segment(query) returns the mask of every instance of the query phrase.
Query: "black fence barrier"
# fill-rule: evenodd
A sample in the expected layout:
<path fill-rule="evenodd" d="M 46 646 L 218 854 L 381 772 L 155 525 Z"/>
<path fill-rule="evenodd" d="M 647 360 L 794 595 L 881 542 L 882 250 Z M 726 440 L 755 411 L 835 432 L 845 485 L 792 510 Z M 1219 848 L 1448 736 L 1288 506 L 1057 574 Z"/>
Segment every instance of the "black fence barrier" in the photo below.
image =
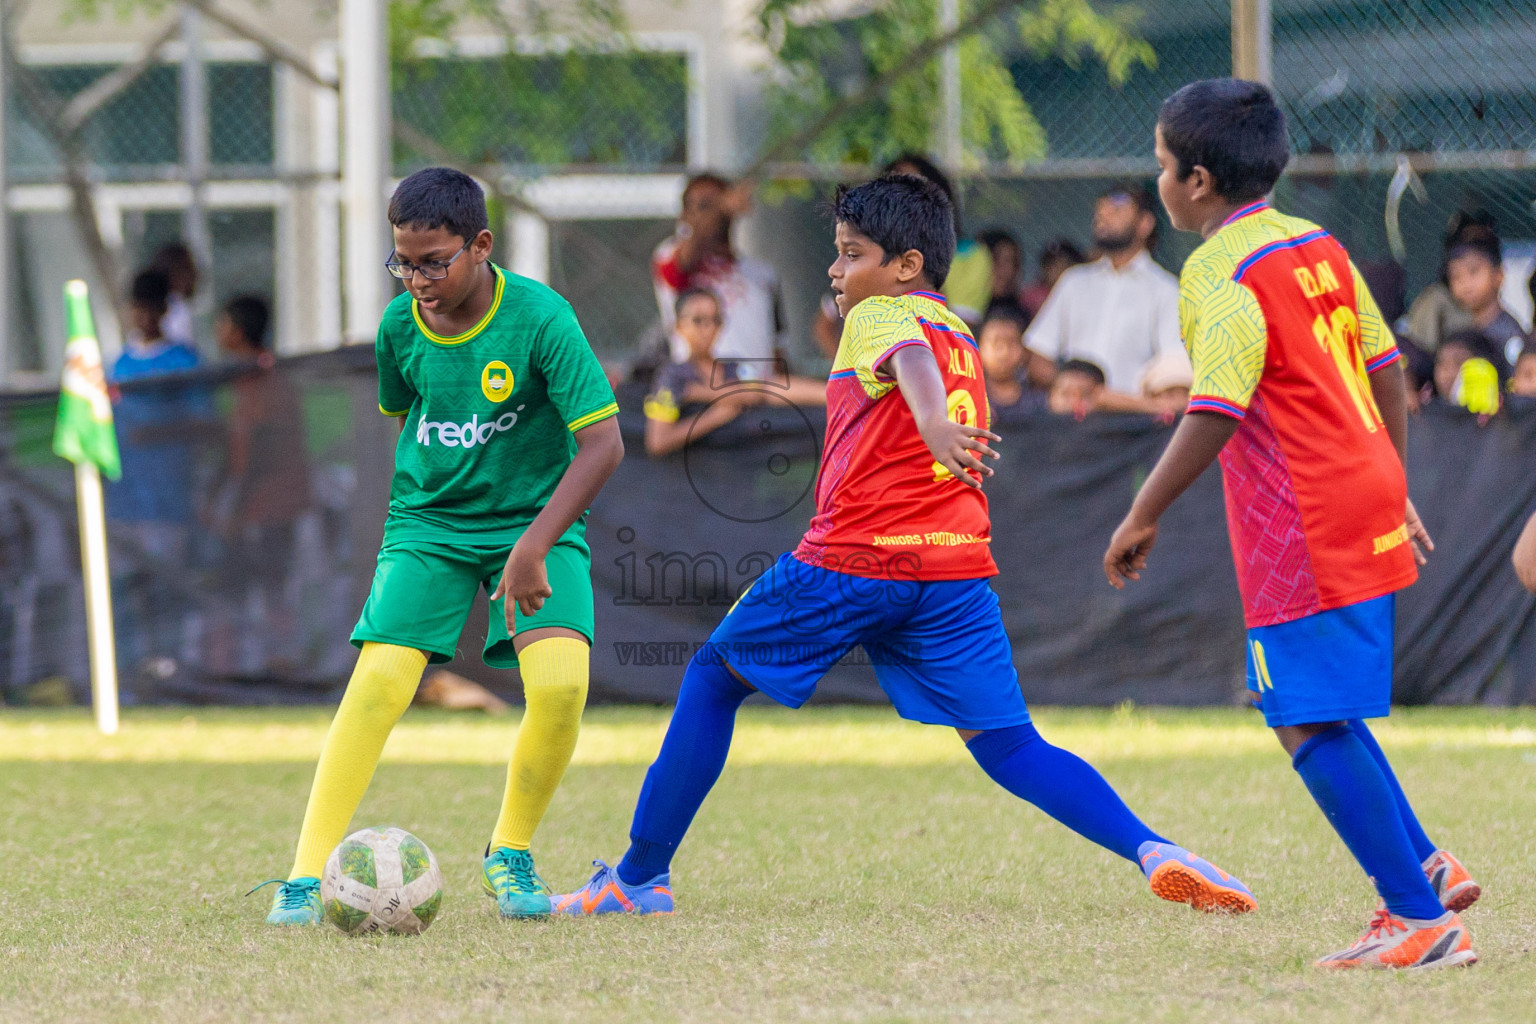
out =
<path fill-rule="evenodd" d="M 127 701 L 263 703 L 334 700 L 355 656 L 346 640 L 367 592 L 385 513 L 397 426 L 377 413 L 371 349 L 362 348 L 280 361 L 275 369 L 204 371 L 120 389 L 119 433 L 138 492 L 108 491 L 109 532 L 120 669 Z M 1039 413 L 1001 424 L 1003 460 L 988 483 L 1000 599 L 1024 693 L 1035 703 L 1106 705 L 1124 700 L 1175 705 L 1232 704 L 1243 692 L 1243 627 L 1217 471 L 1210 471 L 1168 514 L 1144 580 L 1119 593 L 1105 583 L 1099 563 L 1106 541 L 1172 432 L 1142 417 L 1094 415 L 1081 422 Z M 645 458 L 640 390 L 626 387 L 619 394 L 628 456 L 594 506 L 589 520 L 598 634 L 593 660 L 594 700 L 664 702 L 673 699 L 685 664 L 746 585 L 800 538 L 810 514 L 824 414 L 770 401 L 667 459 Z M 1405 703 L 1536 703 L 1536 600 L 1520 588 L 1508 561 L 1516 535 L 1536 504 L 1536 403 L 1515 401 L 1486 424 L 1458 410 L 1429 408 L 1410 425 L 1410 470 L 1415 500 L 1438 545 L 1420 580 L 1399 601 L 1397 698 Z M 0 397 L 0 692 L 12 702 L 88 691 L 71 473 L 49 450 L 56 395 Z M 450 668 L 515 697 L 516 677 L 480 664 L 487 610 L 478 600 Z M 867 655 L 857 649 L 827 673 L 818 700 L 882 701 Z"/>

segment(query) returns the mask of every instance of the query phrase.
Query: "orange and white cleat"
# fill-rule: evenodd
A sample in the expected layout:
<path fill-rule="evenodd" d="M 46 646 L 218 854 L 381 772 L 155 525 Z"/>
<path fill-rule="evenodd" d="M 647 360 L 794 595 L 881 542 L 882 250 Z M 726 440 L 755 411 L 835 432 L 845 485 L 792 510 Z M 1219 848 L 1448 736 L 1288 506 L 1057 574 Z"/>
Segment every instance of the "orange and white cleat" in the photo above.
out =
<path fill-rule="evenodd" d="M 1140 865 L 1154 894 L 1165 900 L 1187 904 L 1198 910 L 1209 912 L 1246 913 L 1257 909 L 1257 903 L 1250 890 L 1238 879 L 1188 850 L 1170 843 L 1146 842 L 1138 850 Z"/>
<path fill-rule="evenodd" d="M 1472 906 L 1480 897 L 1481 889 L 1463 865 L 1454 856 L 1441 849 L 1423 862 L 1424 871 L 1441 904 L 1448 910 L 1458 914 Z"/>
<path fill-rule="evenodd" d="M 1400 969 L 1423 970 L 1474 964 L 1478 958 L 1472 949 L 1469 933 L 1456 914 L 1448 911 L 1438 920 L 1428 923 L 1408 921 L 1381 908 L 1375 913 L 1365 934 L 1350 947 L 1316 961 L 1314 966 L 1325 969 Z"/>

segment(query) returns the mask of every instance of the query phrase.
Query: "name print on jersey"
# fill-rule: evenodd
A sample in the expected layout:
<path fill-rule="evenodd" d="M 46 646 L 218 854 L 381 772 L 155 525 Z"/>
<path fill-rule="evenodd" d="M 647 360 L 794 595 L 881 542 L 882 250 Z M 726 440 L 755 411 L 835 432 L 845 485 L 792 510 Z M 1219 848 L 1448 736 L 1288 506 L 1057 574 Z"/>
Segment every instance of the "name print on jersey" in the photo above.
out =
<path fill-rule="evenodd" d="M 480 424 L 477 414 L 472 415 L 468 421 L 463 423 L 423 420 L 419 422 L 416 434 L 416 441 L 425 447 L 432 447 L 432 433 L 436 430 L 438 442 L 444 446 L 470 448 L 486 444 L 495 435 L 512 429 L 518 421 L 518 415 L 527 405 L 519 405 L 516 411 L 508 412 Z"/>

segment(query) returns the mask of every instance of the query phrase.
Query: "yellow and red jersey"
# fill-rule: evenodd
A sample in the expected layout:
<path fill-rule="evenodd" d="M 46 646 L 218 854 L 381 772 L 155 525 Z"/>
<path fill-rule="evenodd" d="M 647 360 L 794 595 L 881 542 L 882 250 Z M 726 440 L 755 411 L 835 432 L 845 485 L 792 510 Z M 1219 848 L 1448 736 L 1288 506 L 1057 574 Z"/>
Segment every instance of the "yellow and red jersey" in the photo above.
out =
<path fill-rule="evenodd" d="M 979 353 L 966 325 L 947 309 L 942 295 L 916 292 L 897 297 L 875 296 L 862 301 L 849 313 L 828 384 L 827 430 L 816 490 L 817 511 L 794 556 L 807 564 L 859 576 L 904 580 L 952 580 L 990 577 L 998 573 L 990 553 L 990 523 L 986 498 L 980 490 L 960 481 L 934 459 L 920 435 L 912 413 L 884 364 L 898 349 L 915 344 L 931 351 L 944 382 L 951 420 L 986 426 L 989 416 Z"/>
<path fill-rule="evenodd" d="M 1232 546 L 1249 628 L 1271 625 L 1378 597 L 1411 584 L 1418 576 L 1405 526 L 1406 482 L 1403 468 L 1374 400 L 1368 375 L 1401 357 L 1372 297 L 1342 246 L 1318 225 L 1281 214 L 1262 201 L 1239 210 L 1187 260 L 1180 281 L 1180 327 L 1195 370 L 1189 411 L 1217 412 L 1241 420 L 1241 427 L 1221 455 Z"/>

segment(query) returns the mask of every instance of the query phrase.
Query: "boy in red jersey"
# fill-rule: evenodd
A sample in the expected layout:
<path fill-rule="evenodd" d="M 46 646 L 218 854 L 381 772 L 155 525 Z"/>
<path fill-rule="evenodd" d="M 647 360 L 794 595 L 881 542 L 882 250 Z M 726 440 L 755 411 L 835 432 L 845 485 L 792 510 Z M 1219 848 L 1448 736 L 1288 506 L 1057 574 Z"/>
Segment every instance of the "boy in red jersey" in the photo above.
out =
<path fill-rule="evenodd" d="M 1195 369 L 1189 410 L 1103 556 L 1106 576 L 1118 589 L 1145 569 L 1161 514 L 1220 455 L 1231 537 L 1248 628 L 1249 689 L 1317 802 L 1385 900 L 1363 938 L 1350 948 L 1317 961 L 1324 968 L 1438 967 L 1475 962 L 1468 935 L 1458 916 L 1480 893 L 1463 867 L 1428 839 L 1363 719 L 1388 715 L 1391 695 L 1394 591 L 1411 584 L 1431 542 L 1407 497 L 1405 395 L 1398 351 L 1371 295 L 1340 244 L 1316 225 L 1280 214 L 1264 201 L 1289 159 L 1284 119 L 1267 87 L 1225 78 L 1188 84 L 1163 103 L 1156 131 L 1159 190 L 1175 229 L 1200 232 L 1206 240 L 1187 261 L 1181 277 L 1180 326 Z"/>
<path fill-rule="evenodd" d="M 1241 882 L 1149 830 L 1088 763 L 1038 737 L 1025 706 L 990 577 L 995 575 L 983 479 L 991 475 L 986 396 L 977 344 L 938 293 L 956 245 L 951 204 L 940 187 L 918 176 L 889 175 L 856 188 L 839 188 L 835 205 L 837 258 L 828 272 L 846 324 L 828 384 L 828 424 L 813 518 L 800 546 L 753 583 L 687 667 L 662 750 L 646 776 L 631 829 L 629 850 L 616 869 L 601 863 L 583 890 L 555 899 L 557 913 L 671 913 L 669 862 L 725 762 L 737 708 L 755 689 L 792 708 L 805 703 L 828 668 L 857 644 L 868 652 L 881 685 L 903 718 L 956 728 L 981 766 L 996 782 L 1081 834 L 1139 865 L 1157 896 L 1209 910 L 1251 911 L 1256 903 Z"/>

